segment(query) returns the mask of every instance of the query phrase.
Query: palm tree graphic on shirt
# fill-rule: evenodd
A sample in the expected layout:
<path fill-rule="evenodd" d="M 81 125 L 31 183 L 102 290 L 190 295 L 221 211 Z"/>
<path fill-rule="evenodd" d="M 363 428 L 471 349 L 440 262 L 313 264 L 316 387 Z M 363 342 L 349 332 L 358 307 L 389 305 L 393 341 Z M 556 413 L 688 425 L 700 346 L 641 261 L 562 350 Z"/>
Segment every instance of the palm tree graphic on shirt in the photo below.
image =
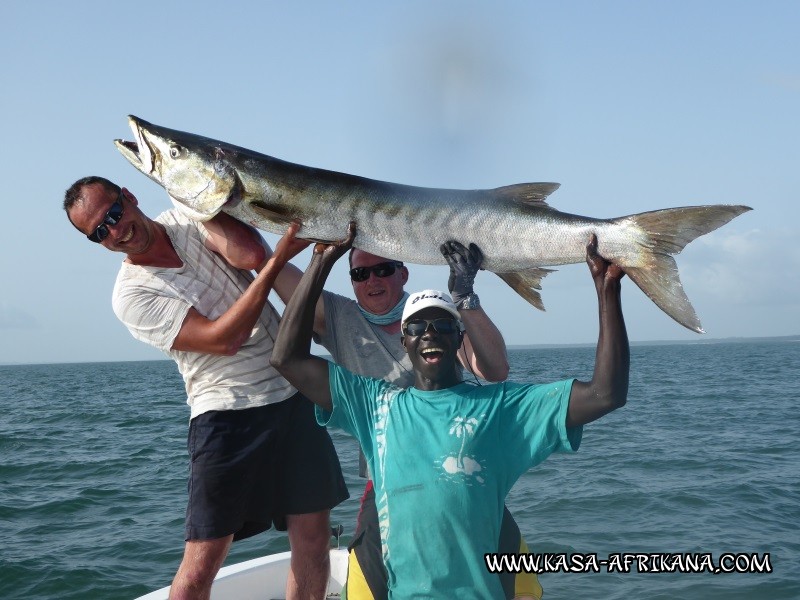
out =
<path fill-rule="evenodd" d="M 483 483 L 483 479 L 475 474 L 482 470 L 480 464 L 471 457 L 464 454 L 468 438 L 473 436 L 479 424 L 479 420 L 473 417 L 469 418 L 458 416 L 453 419 L 448 433 L 462 440 L 457 457 L 448 456 L 444 461 L 442 465 L 446 472 L 452 475 L 460 473 L 469 476 L 474 476 L 479 483 Z"/>

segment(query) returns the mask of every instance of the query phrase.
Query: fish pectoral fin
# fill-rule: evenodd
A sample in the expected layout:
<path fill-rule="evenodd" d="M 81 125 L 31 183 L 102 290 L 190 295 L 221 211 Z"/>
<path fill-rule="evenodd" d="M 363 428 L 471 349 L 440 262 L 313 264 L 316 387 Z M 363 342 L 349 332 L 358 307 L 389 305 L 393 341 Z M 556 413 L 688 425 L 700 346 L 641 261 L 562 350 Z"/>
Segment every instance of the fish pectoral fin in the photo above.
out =
<path fill-rule="evenodd" d="M 250 208 L 266 220 L 279 225 L 287 225 L 293 222 L 294 219 L 289 215 L 278 212 L 258 202 L 250 202 Z"/>
<path fill-rule="evenodd" d="M 533 204 L 539 207 L 544 207 L 549 206 L 545 200 L 549 195 L 561 186 L 557 183 L 541 182 L 543 183 L 530 183 L 516 184 L 497 188 L 491 191 L 494 197 L 526 204 Z"/>
<path fill-rule="evenodd" d="M 541 268 L 533 268 L 520 272 L 496 273 L 499 277 L 528 302 L 535 307 L 543 311 L 545 310 L 541 297 L 537 290 L 541 290 L 541 279 L 555 270 L 551 269 Z"/>
<path fill-rule="evenodd" d="M 339 243 L 343 240 L 325 239 L 310 237 L 305 237 L 298 234 L 297 238 L 298 237 L 309 241 L 316 244 L 317 243 L 326 244 L 326 245 Z"/>

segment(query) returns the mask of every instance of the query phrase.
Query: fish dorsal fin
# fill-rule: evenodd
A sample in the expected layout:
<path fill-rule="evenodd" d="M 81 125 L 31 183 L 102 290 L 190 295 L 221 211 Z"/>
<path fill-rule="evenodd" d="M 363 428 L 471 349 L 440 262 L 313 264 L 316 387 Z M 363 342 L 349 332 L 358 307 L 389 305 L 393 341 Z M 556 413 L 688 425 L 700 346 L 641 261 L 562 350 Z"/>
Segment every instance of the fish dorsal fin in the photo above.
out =
<path fill-rule="evenodd" d="M 545 200 L 549 195 L 560 187 L 559 183 L 540 182 L 538 183 L 530 183 L 516 184 L 497 188 L 491 191 L 495 197 L 527 204 L 533 204 L 540 207 L 545 206 L 549 206 Z"/>
<path fill-rule="evenodd" d="M 515 291 L 533 306 L 543 311 L 545 310 L 541 297 L 537 290 L 541 290 L 541 280 L 548 274 L 555 271 L 551 269 L 539 268 L 538 267 L 519 272 L 495 273 Z"/>

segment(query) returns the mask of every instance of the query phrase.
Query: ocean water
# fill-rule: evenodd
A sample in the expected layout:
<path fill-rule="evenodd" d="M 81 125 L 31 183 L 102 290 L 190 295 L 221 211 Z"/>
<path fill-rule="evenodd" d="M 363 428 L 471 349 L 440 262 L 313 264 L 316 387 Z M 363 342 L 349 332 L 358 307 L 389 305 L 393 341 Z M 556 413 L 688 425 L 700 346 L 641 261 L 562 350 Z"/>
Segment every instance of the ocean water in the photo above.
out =
<path fill-rule="evenodd" d="M 560 572 L 540 575 L 547 599 L 800 599 L 800 417 L 800 338 L 777 338 L 772 340 L 633 346 L 629 405 L 586 428 L 579 453 L 554 456 L 528 473 L 517 484 L 507 500 L 533 552 L 595 554 L 599 561 L 615 553 L 708 553 L 717 562 L 726 552 L 769 559 L 771 573 L 639 573 L 634 562 L 629 572 Z M 181 558 L 187 467 L 185 443 L 188 417 L 180 375 L 170 361 L 0 366 L 4 402 L 0 431 L 0 598 L 130 599 L 168 584 Z M 511 350 L 512 380 L 545 382 L 572 376 L 589 378 L 593 365 L 593 347 Z M 339 432 L 332 433 L 353 498 L 334 510 L 332 520 L 345 526 L 344 545 L 352 533 L 363 483 L 357 476 L 357 452 L 354 441 Z M 286 535 L 271 531 L 234 545 L 226 564 L 288 549 Z"/>

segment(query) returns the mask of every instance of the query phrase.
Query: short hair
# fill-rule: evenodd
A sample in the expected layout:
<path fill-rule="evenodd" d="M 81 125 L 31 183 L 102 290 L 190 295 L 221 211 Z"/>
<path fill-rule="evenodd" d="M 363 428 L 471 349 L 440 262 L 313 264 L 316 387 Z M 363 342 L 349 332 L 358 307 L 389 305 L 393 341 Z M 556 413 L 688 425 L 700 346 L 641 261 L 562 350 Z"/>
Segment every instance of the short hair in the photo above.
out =
<path fill-rule="evenodd" d="M 102 185 L 108 192 L 118 195 L 122 189 L 118 185 L 103 177 L 97 176 L 88 176 L 80 179 L 75 182 L 66 190 L 64 198 L 63 207 L 70 222 L 77 228 L 70 217 L 70 211 L 78 201 L 82 199 L 84 188 L 89 185 L 98 184 Z"/>
<path fill-rule="evenodd" d="M 121 189 L 118 185 L 103 177 L 97 176 L 88 176 L 78 180 L 74 183 L 66 190 L 63 205 L 64 210 L 68 213 L 71 208 L 82 198 L 83 188 L 90 185 L 97 184 L 101 184 L 108 191 L 114 194 L 119 194 Z"/>

